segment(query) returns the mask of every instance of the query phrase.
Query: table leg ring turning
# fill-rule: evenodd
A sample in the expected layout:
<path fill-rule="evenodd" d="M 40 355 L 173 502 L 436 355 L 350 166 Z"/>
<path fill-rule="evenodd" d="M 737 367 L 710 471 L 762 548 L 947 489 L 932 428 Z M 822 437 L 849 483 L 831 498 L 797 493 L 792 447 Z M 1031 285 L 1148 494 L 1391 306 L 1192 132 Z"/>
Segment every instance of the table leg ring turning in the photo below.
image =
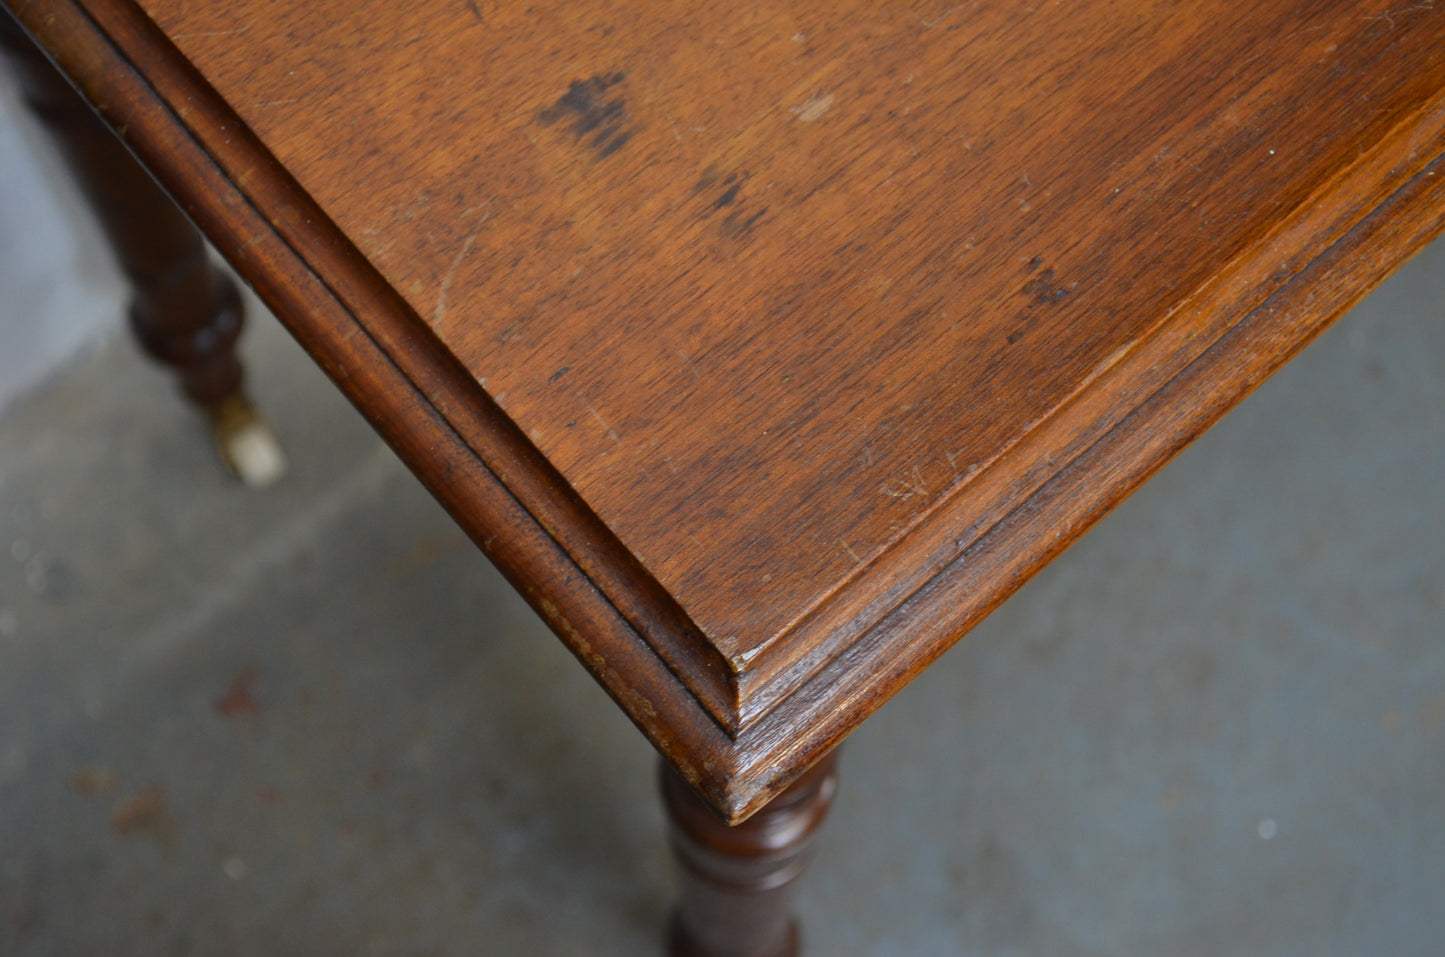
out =
<path fill-rule="evenodd" d="M 769 804 L 738 826 L 727 826 L 671 767 L 662 765 L 661 788 L 669 820 L 670 841 L 678 866 L 683 893 L 668 928 L 670 957 L 792 957 L 799 953 L 799 932 L 791 909 L 796 883 L 807 864 L 814 835 L 828 813 L 836 788 L 836 759 L 831 753 Z"/>

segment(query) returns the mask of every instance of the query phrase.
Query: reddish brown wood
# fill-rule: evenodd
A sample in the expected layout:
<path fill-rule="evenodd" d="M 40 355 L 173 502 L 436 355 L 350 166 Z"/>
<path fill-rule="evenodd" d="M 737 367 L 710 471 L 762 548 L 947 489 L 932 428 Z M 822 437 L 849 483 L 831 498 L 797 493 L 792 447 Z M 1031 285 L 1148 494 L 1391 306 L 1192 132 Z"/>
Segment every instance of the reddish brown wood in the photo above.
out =
<path fill-rule="evenodd" d="M 1363 2 L 1015 5 L 804 3 L 777 4 L 588 2 L 489 10 L 483 21 L 462 5 L 357 4 L 347 18 L 146 0 L 142 3 L 257 135 L 669 593 L 734 673 L 734 725 L 745 729 L 867 629 L 955 558 L 970 527 L 1003 518 L 1039 486 L 1031 471 L 1070 457 L 1133 407 L 1093 381 L 1118 366 L 1135 387 L 1167 381 L 1213 340 L 1208 326 L 1180 322 L 1161 340 L 1159 322 L 1242 260 L 1263 256 L 1263 271 L 1213 315 L 1247 312 L 1299 247 L 1253 248 L 1286 221 L 1321 206 L 1321 192 L 1371 144 L 1439 99 L 1440 13 L 1422 7 L 1384 19 Z M 259 45 L 276 53 L 263 66 L 236 52 Z M 395 149 L 396 117 L 407 117 L 408 150 Z"/>
<path fill-rule="evenodd" d="M 670 824 L 669 834 L 683 890 L 670 927 L 669 952 L 674 957 L 792 957 L 799 952 L 800 933 L 791 909 L 797 882 L 807 865 L 812 840 L 829 812 L 836 788 L 836 755 L 831 753 L 745 822 L 729 826 L 665 761 L 661 767 L 661 789 Z"/>
<path fill-rule="evenodd" d="M 206 5 L 126 0 L 6 0 L 121 134 L 681 773 L 735 821 L 762 805 L 1032 574 L 1445 224 L 1445 10 L 1332 0 L 1239 4 L 896 5 L 663 3 L 480 4 Z"/>
<path fill-rule="evenodd" d="M 0 44 L 21 86 L 27 105 L 48 131 L 94 212 L 133 291 L 128 320 L 145 353 L 176 371 L 184 395 L 204 409 L 213 410 L 241 395 L 243 373 L 235 348 L 243 323 L 241 299 L 233 281 L 211 263 L 204 240 L 44 56 L 23 35 L 9 15 L 0 15 Z"/>

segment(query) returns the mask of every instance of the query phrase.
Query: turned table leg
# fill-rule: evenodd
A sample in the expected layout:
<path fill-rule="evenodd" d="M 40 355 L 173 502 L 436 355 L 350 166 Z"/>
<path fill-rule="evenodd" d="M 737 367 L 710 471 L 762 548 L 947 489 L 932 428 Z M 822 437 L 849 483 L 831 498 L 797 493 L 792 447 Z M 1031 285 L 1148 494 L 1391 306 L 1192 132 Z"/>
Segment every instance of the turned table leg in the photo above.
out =
<path fill-rule="evenodd" d="M 207 414 L 224 460 L 247 484 L 264 485 L 278 478 L 286 466 L 279 446 L 242 391 L 243 372 L 235 351 L 243 320 L 240 295 L 232 280 L 212 263 L 202 237 L 5 12 L 0 11 L 0 48 L 11 63 L 29 108 L 50 134 L 97 218 L 133 291 L 129 322 L 145 353 L 176 370 L 183 393 Z"/>
<path fill-rule="evenodd" d="M 670 842 L 679 865 L 682 893 L 670 930 L 670 957 L 792 957 L 799 952 L 798 929 L 790 908 L 796 884 L 806 865 L 813 836 L 828 813 L 836 787 L 836 758 L 831 753 L 769 804 L 739 826 L 728 826 L 701 800 L 675 771 L 663 763 L 661 786 L 669 821 Z"/>

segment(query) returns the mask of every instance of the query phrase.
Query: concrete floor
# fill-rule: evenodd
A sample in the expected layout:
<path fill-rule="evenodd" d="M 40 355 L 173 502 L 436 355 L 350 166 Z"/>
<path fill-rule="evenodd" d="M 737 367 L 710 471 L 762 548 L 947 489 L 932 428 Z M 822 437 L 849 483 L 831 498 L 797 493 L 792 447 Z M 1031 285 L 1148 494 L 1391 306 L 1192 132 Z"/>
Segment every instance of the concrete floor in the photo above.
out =
<path fill-rule="evenodd" d="M 670 891 L 648 746 L 268 317 L 256 314 L 248 347 L 255 390 L 290 450 L 294 471 L 273 491 L 250 493 L 222 475 L 197 422 L 122 339 L 90 352 L 0 416 L 0 955 L 636 955 L 654 953 Z M 1376 955 L 1438 957 L 1445 948 L 1445 247 L 1438 243 L 1167 469 L 859 731 L 845 750 L 843 789 L 801 904 L 812 955 Z"/>

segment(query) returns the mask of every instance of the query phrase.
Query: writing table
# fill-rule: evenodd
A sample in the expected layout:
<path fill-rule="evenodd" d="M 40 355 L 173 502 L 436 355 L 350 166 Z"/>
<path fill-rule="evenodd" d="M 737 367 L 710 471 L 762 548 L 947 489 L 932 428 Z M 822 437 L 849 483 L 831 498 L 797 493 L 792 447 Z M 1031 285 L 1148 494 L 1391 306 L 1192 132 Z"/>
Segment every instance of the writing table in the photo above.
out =
<path fill-rule="evenodd" d="M 18 20 L 623 708 L 666 758 L 664 790 L 688 887 L 672 946 L 680 953 L 772 955 L 794 946 L 783 893 L 832 794 L 831 749 L 888 697 L 1445 224 L 1445 15 L 1431 3 L 1283 2 L 1249 10 L 1219 3 L 644 4 L 347 3 L 195 5 L 171 0 L 6 0 Z M 182 226 L 147 227 L 139 182 L 114 185 L 117 166 L 67 120 L 58 123 L 139 288 L 136 322 L 152 352 L 180 367 L 191 397 L 214 409 L 237 409 L 240 372 L 229 350 L 239 319 Z M 32 63 L 32 98 L 61 110 Z"/>

